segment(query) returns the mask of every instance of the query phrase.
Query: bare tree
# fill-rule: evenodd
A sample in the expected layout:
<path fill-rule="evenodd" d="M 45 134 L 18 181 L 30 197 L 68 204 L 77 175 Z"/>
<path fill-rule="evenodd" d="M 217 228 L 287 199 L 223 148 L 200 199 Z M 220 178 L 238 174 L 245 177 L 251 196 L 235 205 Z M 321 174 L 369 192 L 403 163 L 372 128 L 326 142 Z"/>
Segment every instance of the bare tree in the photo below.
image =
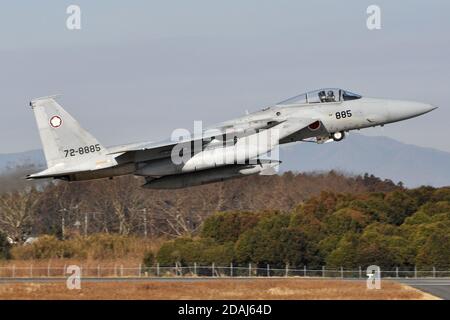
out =
<path fill-rule="evenodd" d="M 103 229 L 112 230 L 123 235 L 127 235 L 137 230 L 143 223 L 142 214 L 141 210 L 145 207 L 145 195 L 136 184 L 134 177 L 125 177 L 124 178 L 112 180 L 104 180 L 90 186 L 89 192 L 91 207 L 92 211 L 103 213 L 104 225 Z"/>
<path fill-rule="evenodd" d="M 33 189 L 29 191 L 16 192 L 4 194 L 0 197 L 0 229 L 8 236 L 15 241 L 20 242 L 24 241 L 30 233 L 34 218 L 34 208 L 40 195 Z"/>

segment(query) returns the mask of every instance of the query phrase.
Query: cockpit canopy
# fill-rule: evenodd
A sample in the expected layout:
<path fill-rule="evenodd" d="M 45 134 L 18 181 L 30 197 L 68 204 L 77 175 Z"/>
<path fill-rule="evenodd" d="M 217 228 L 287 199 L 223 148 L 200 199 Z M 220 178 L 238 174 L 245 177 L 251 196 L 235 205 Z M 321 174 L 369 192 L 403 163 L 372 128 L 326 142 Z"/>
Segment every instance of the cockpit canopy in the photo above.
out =
<path fill-rule="evenodd" d="M 363 96 L 341 89 L 333 88 L 324 88 L 321 89 L 298 95 L 278 103 L 275 105 L 290 105 L 320 103 L 326 103 L 333 102 L 346 101 L 359 99 Z"/>

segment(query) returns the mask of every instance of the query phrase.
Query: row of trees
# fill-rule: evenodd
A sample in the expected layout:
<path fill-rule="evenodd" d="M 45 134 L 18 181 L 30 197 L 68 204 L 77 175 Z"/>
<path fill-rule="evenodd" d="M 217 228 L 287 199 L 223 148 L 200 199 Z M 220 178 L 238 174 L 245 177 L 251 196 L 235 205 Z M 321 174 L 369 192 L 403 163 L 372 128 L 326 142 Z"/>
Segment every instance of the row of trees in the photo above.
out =
<path fill-rule="evenodd" d="M 323 266 L 352 268 L 377 264 L 385 270 L 397 267 L 410 268 L 436 268 L 449 270 L 450 266 L 450 188 L 433 189 L 428 186 L 412 190 L 397 190 L 390 192 L 370 192 L 358 194 L 324 192 L 311 198 L 289 211 L 222 212 L 214 214 L 204 222 L 199 236 L 180 238 L 164 243 L 157 253 L 157 260 L 163 264 L 172 264 L 176 262 L 183 264 L 201 263 L 234 264 L 256 263 L 263 267 L 267 264 L 282 268 L 286 265 L 316 267 Z"/>
<path fill-rule="evenodd" d="M 173 239 L 163 243 L 159 249 L 150 250 L 146 260 L 148 264 L 157 261 L 162 264 L 191 263 L 243 264 L 252 263 L 282 268 L 286 265 L 316 267 L 323 266 L 351 268 L 376 264 L 385 270 L 393 267 L 450 268 L 450 188 L 438 188 L 425 187 L 410 190 L 372 176 L 347 177 L 334 172 L 324 174 L 300 174 L 286 173 L 280 176 L 253 177 L 200 187 L 171 191 L 150 191 L 139 188 L 142 181 L 131 177 L 82 183 L 52 183 L 22 190 L 0 194 L 0 258 L 10 258 L 10 239 L 20 242 L 30 236 L 39 236 L 41 240 L 29 247 L 17 245 L 13 253 L 23 258 L 33 258 L 97 257 L 102 246 L 92 247 L 91 242 L 100 242 L 106 247 L 114 248 L 114 259 L 121 252 L 137 252 L 134 245 L 129 248 L 127 239 L 146 236 L 150 239 Z M 98 233 L 119 235 L 114 238 L 89 236 Z M 86 232 L 85 241 L 80 238 Z M 139 240 L 129 242 L 136 244 Z"/>
<path fill-rule="evenodd" d="M 178 190 L 147 190 L 139 187 L 144 183 L 142 179 L 128 176 L 110 180 L 68 183 L 63 182 L 32 185 L 23 183 L 20 188 L 11 181 L 20 181 L 18 176 L 26 176 L 24 171 L 11 171 L 9 175 L 0 177 L 0 203 L 0 232 L 19 244 L 31 236 L 35 237 L 44 234 L 53 235 L 61 239 L 67 239 L 75 235 L 88 235 L 98 233 L 116 233 L 120 235 L 136 235 L 151 238 L 184 236 L 197 234 L 202 223 L 210 214 L 217 211 L 242 210 L 258 211 L 274 208 L 285 211 L 290 210 L 310 196 L 318 194 L 323 190 L 356 193 L 371 191 L 390 191 L 402 188 L 388 180 L 383 181 L 370 175 L 350 177 L 334 172 L 319 174 L 296 174 L 289 172 L 279 176 L 257 176 L 198 187 Z M 13 189 L 7 189 L 10 183 Z"/>

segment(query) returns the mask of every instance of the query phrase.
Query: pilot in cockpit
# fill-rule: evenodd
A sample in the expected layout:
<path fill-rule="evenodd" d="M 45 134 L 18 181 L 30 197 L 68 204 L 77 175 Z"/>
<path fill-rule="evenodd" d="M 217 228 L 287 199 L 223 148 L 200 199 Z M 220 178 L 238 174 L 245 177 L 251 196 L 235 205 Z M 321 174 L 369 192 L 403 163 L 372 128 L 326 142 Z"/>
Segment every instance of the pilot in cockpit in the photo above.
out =
<path fill-rule="evenodd" d="M 326 101 L 329 102 L 333 102 L 337 101 L 335 99 L 334 91 L 330 90 L 329 90 L 327 94 L 327 96 Z"/>
<path fill-rule="evenodd" d="M 327 99 L 326 94 L 324 90 L 320 91 L 320 93 L 319 91 L 318 96 L 320 100 L 320 102 L 327 102 Z"/>

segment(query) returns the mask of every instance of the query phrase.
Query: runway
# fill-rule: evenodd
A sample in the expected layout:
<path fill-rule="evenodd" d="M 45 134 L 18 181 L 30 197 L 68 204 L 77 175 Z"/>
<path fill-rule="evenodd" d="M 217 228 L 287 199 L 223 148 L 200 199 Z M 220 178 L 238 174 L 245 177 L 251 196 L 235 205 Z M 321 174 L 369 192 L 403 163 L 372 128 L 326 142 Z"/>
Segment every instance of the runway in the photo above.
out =
<path fill-rule="evenodd" d="M 450 278 L 419 278 L 417 279 L 406 279 L 398 280 L 399 282 L 410 286 L 445 300 L 450 300 Z"/>

